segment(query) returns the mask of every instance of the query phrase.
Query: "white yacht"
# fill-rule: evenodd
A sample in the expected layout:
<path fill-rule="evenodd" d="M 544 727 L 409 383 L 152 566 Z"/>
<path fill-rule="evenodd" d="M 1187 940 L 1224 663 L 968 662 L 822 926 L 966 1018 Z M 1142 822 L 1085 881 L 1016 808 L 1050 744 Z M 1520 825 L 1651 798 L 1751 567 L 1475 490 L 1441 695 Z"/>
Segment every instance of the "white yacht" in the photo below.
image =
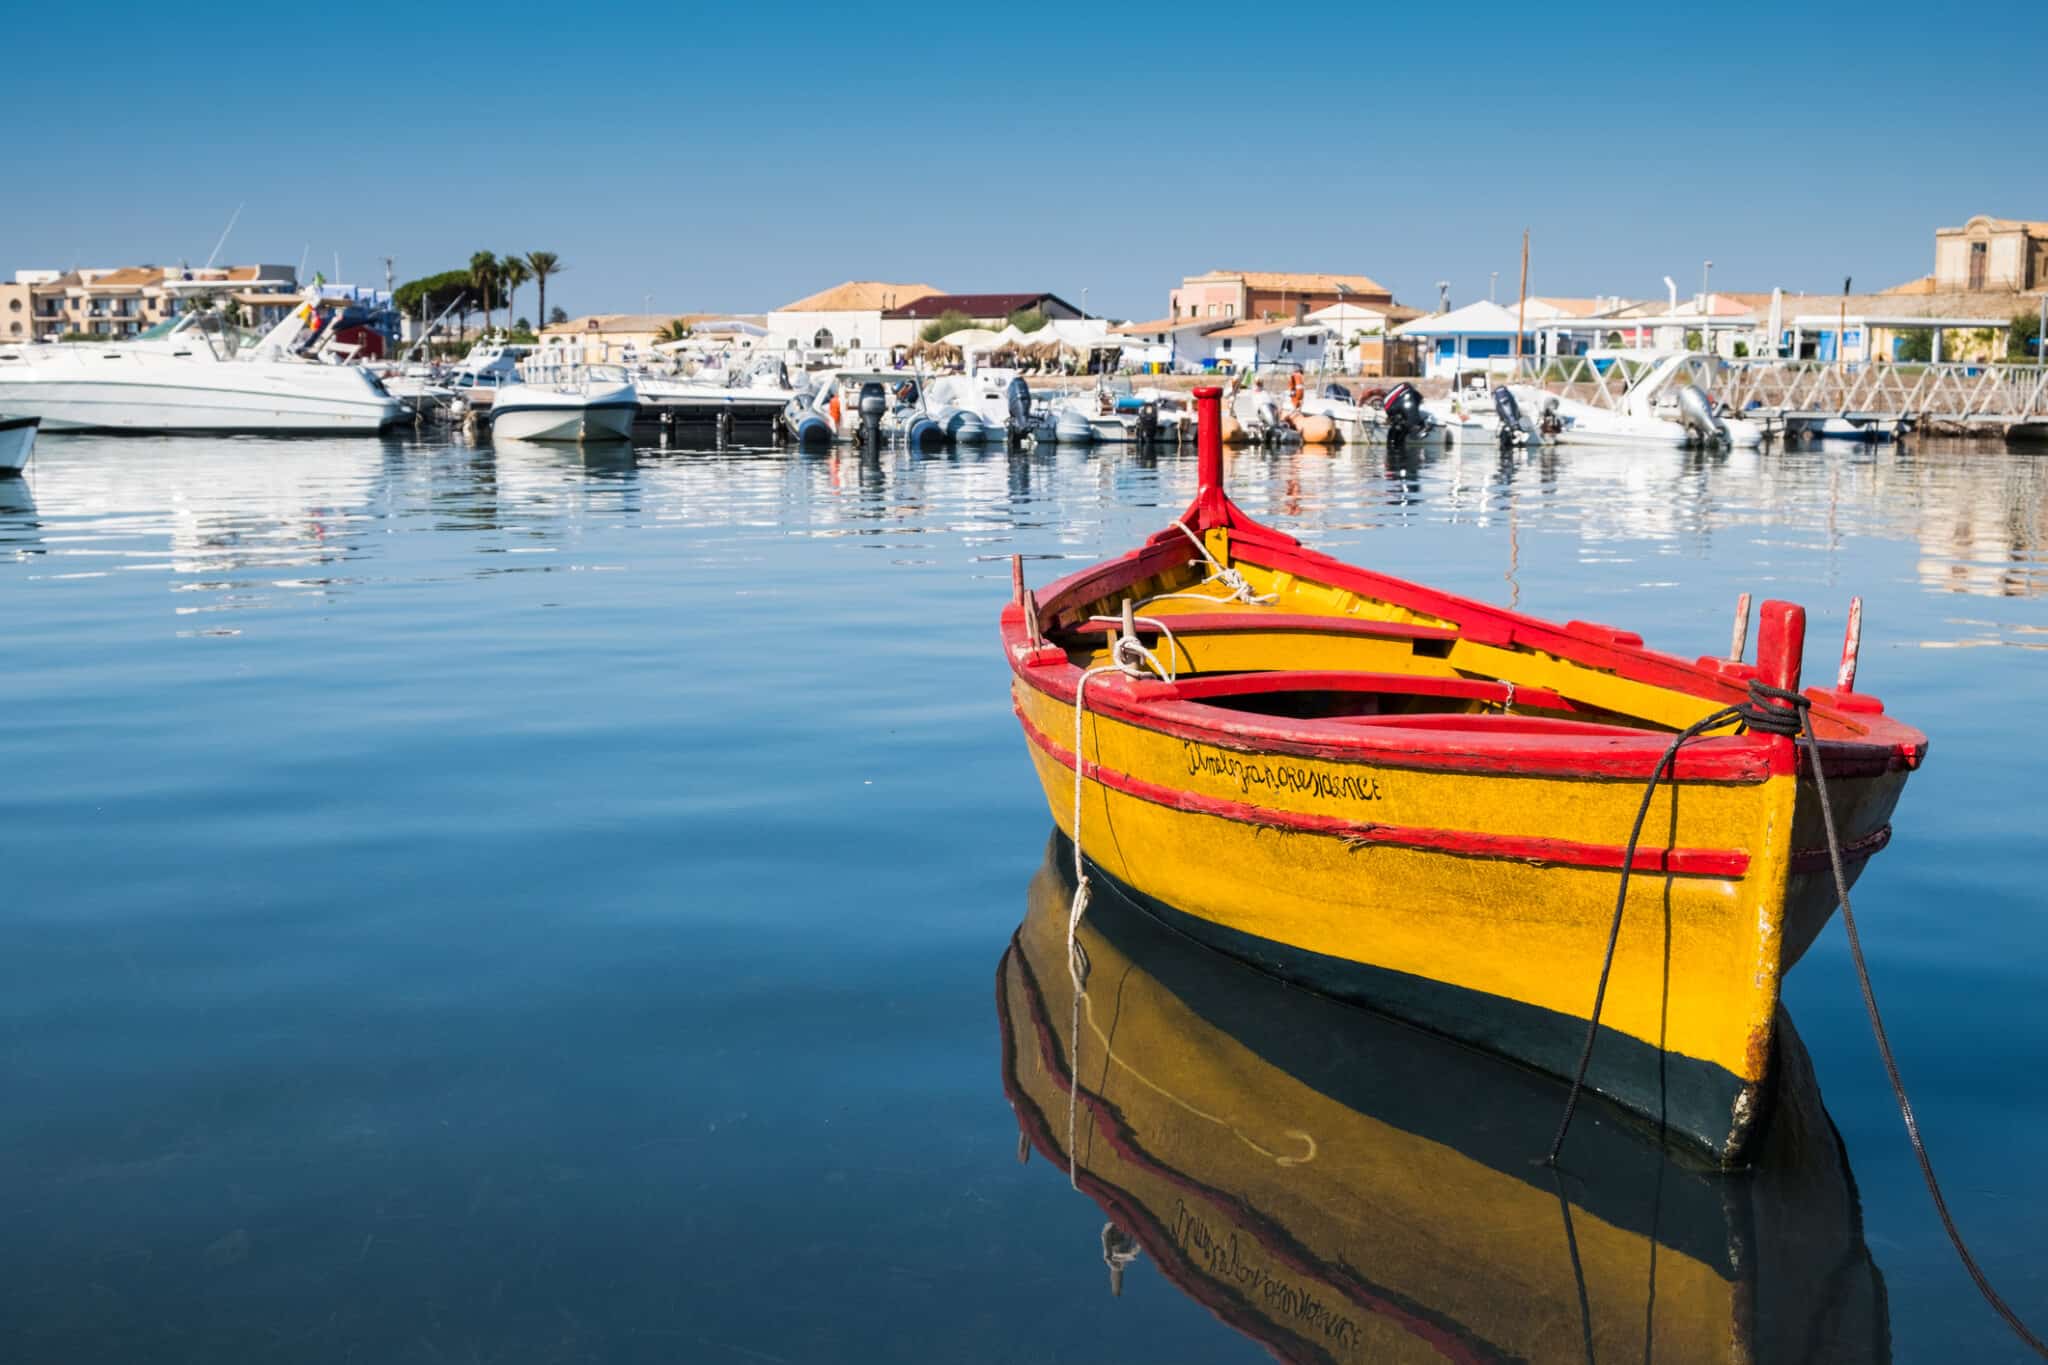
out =
<path fill-rule="evenodd" d="M 40 417 L 0 418 L 0 478 L 22 475 L 33 454 Z"/>
<path fill-rule="evenodd" d="M 568 364 L 532 358 L 520 366 L 516 382 L 498 385 L 488 412 L 493 436 L 533 441 L 577 442 L 628 439 L 640 406 L 637 390 L 621 366 Z"/>
<path fill-rule="evenodd" d="M 750 368 L 704 366 L 689 374 L 663 373 L 643 368 L 629 372 L 640 398 L 663 419 L 715 423 L 723 420 L 753 424 L 772 424 L 797 392 L 790 382 L 786 365 L 773 354 L 754 361 Z"/>
<path fill-rule="evenodd" d="M 317 362 L 299 352 L 316 334 L 309 324 L 309 307 L 296 309 L 259 339 L 232 326 L 213 313 L 188 313 L 123 342 L 43 343 L 0 347 L 0 419 L 33 415 L 50 432 L 85 431 L 223 433 L 374 433 L 404 417 L 406 407 L 360 366 Z"/>

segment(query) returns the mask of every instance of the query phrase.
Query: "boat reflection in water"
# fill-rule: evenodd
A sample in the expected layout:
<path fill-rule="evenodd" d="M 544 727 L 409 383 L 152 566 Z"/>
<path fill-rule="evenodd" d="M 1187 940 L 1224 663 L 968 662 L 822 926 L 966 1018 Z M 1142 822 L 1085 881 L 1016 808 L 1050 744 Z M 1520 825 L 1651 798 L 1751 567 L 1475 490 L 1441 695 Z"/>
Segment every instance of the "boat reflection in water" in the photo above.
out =
<path fill-rule="evenodd" d="M 1108 1216 L 1101 1249 L 1114 1287 L 1141 1252 L 1174 1284 L 1282 1360 L 1797 1361 L 1888 1359 L 1889 1329 L 1882 1278 L 1864 1242 L 1857 1190 L 1798 1037 L 1780 1016 L 1777 1095 L 1748 1170 L 1726 1174 L 1659 1144 L 1633 1120 L 1589 1097 L 1576 1119 L 1560 1170 L 1543 1163 L 1565 1096 L 1558 1082 L 1381 1016 L 1301 991 L 1184 939 L 1096 879 L 1079 936 L 1088 968 L 1079 1014 L 1079 1086 L 1073 1086 L 1074 996 L 1065 947 L 1072 847 L 1056 833 L 998 977 L 1005 1087 L 1026 1140 L 1046 1157 L 1071 1175 Z"/>

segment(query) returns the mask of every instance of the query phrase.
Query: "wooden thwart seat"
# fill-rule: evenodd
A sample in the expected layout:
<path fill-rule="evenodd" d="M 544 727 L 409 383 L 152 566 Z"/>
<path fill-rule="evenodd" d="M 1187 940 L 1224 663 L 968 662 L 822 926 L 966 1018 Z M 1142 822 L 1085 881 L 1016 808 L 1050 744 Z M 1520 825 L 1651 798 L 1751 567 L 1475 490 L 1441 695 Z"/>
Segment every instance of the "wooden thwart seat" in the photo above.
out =
<path fill-rule="evenodd" d="M 1297 632 L 1342 636 L 1425 641 L 1451 641 L 1460 637 L 1456 630 L 1405 623 L 1304 613 L 1242 611 L 1238 612 L 1190 612 L 1158 615 L 1175 636 L 1228 633 Z M 1106 634 L 1121 628 L 1113 622 L 1105 619 L 1079 622 L 1067 628 L 1078 634 Z M 1140 635 L 1159 635 L 1158 627 L 1141 619 L 1134 624 Z"/>
<path fill-rule="evenodd" d="M 1172 683 L 1170 695 L 1181 700 L 1198 701 L 1216 698 L 1290 692 L 1348 692 L 1431 697 L 1504 705 L 1513 702 L 1545 710 L 1570 710 L 1570 703 L 1552 690 L 1531 687 L 1513 688 L 1497 680 L 1399 673 L 1349 670 L 1276 670 L 1192 676 Z"/>

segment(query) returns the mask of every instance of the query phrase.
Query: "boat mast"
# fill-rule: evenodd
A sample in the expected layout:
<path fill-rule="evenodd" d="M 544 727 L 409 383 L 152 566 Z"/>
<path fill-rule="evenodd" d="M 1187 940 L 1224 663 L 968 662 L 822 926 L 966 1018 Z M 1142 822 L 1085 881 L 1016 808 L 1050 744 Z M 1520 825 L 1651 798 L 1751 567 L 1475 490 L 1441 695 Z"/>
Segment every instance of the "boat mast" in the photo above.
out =
<path fill-rule="evenodd" d="M 1513 354 L 1519 372 L 1523 351 L 1526 311 L 1529 253 L 1529 230 L 1525 228 L 1522 241 L 1521 265 L 1516 334 L 1514 339 Z"/>

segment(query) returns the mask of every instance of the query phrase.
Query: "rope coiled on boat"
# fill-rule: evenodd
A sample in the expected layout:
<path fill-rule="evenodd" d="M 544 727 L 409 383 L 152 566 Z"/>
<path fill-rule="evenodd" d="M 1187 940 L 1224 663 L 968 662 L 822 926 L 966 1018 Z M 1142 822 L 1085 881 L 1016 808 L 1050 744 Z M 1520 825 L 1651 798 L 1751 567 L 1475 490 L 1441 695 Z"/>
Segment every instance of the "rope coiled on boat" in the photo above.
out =
<path fill-rule="evenodd" d="M 1709 714 L 1676 735 L 1650 774 L 1622 859 L 1620 883 L 1588 1028 L 1567 1101 L 1546 1161 L 1555 1167 L 1582 1091 L 1596 1038 L 1639 838 L 1657 786 L 1670 773 L 1683 743 L 1737 719 L 1750 730 L 1794 738 L 1806 751 L 1818 795 L 1828 854 L 1850 953 L 1877 1048 L 1918 1165 L 1940 1221 L 1958 1257 L 1985 1301 L 2026 1346 L 2048 1360 L 2048 1343 L 2031 1331 L 1991 1285 L 1957 1228 L 1943 1196 L 1881 1018 L 1853 914 L 1842 853 L 1817 742 L 1810 716 L 1811 700 L 1797 692 L 1753 680 L 1748 683 L 1748 700 Z"/>

